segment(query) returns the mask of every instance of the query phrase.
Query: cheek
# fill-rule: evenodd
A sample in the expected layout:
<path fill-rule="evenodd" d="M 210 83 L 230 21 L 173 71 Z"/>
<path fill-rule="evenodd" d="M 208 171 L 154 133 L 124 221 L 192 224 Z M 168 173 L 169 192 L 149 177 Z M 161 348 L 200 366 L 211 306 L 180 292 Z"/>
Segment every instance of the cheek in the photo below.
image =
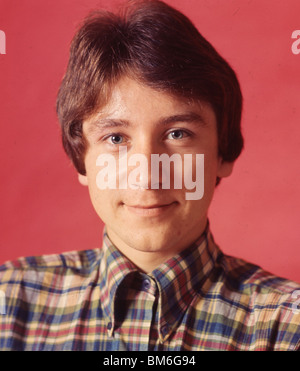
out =
<path fill-rule="evenodd" d="M 110 190 L 102 190 L 98 188 L 97 183 L 97 176 L 99 172 L 99 168 L 96 165 L 97 156 L 93 153 L 89 152 L 86 156 L 85 163 L 86 170 L 88 183 L 88 188 L 91 202 L 95 210 L 101 219 L 104 218 L 105 210 L 109 210 L 108 206 L 111 202 L 111 198 L 112 198 Z"/>
<path fill-rule="evenodd" d="M 106 224 L 106 223 L 110 224 L 111 220 L 114 219 L 117 213 L 118 201 L 117 196 L 115 191 L 111 190 L 100 190 L 95 186 L 89 186 L 89 191 L 91 202 L 95 211 L 102 221 Z"/>

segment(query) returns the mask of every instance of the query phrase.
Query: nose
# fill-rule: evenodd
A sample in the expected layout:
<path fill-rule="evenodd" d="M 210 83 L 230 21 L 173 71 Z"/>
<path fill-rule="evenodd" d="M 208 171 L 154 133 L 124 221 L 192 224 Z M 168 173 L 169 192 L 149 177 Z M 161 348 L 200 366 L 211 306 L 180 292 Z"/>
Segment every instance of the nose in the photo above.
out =
<path fill-rule="evenodd" d="M 153 154 L 159 154 L 161 150 L 159 144 L 152 137 L 144 137 L 140 138 L 139 142 L 132 147 L 128 153 L 128 184 L 131 189 L 140 189 L 144 190 L 149 189 L 159 189 L 161 183 L 159 175 L 157 173 L 153 174 L 152 169 L 151 162 Z"/>

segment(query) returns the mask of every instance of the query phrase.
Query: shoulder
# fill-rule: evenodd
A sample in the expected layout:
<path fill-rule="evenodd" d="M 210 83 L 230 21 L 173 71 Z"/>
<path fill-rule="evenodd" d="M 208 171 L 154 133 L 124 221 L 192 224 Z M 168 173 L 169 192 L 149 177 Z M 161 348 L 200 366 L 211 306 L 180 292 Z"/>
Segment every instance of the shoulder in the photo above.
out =
<path fill-rule="evenodd" d="M 295 291 L 300 289 L 300 283 L 295 282 L 278 276 L 269 272 L 258 266 L 241 259 L 225 255 L 224 255 L 220 262 L 223 271 L 226 284 L 234 289 L 235 288 L 246 294 L 253 295 L 254 293 L 259 294 L 258 298 L 262 299 L 263 295 L 267 295 L 272 294 L 279 297 L 289 295 Z"/>
<path fill-rule="evenodd" d="M 17 285 L 24 290 L 25 288 L 36 289 L 48 289 L 53 285 L 57 285 L 58 282 L 62 283 L 72 276 L 79 276 L 83 277 L 89 275 L 99 261 L 101 256 L 101 249 L 92 249 L 94 250 L 73 251 L 57 254 L 46 255 L 26 257 L 21 257 L 18 259 L 6 262 L 0 266 L 0 290 L 7 292 L 15 290 Z"/>
<path fill-rule="evenodd" d="M 25 257 L 21 257 L 15 260 L 8 261 L 1 265 L 0 266 L 0 274 L 8 270 L 41 270 L 50 268 L 60 268 L 80 270 L 85 270 L 90 268 L 90 267 L 100 255 L 100 249 L 90 249 L 92 250 L 72 251 L 66 252 L 59 254 L 55 254 L 35 256 Z"/>
<path fill-rule="evenodd" d="M 237 310 L 250 325 L 262 342 L 268 339 L 272 348 L 276 350 L 287 350 L 300 348 L 300 284 L 296 282 L 277 276 L 255 265 L 240 259 L 224 255 L 219 263 L 223 282 L 222 295 L 233 302 Z"/>

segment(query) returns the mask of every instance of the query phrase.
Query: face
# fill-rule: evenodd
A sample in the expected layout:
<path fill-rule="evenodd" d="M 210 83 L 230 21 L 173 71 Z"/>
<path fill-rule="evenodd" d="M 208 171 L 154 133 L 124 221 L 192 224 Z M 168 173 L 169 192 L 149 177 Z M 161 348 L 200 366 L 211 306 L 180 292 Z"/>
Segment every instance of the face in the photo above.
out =
<path fill-rule="evenodd" d="M 192 103 L 152 89 L 134 80 L 124 77 L 115 86 L 108 104 L 83 123 L 83 132 L 88 142 L 88 148 L 85 159 L 86 176 L 79 176 L 80 182 L 88 186 L 92 203 L 97 213 L 106 225 L 108 235 L 114 244 L 131 260 L 142 255 L 150 258 L 166 259 L 181 251 L 198 238 L 206 227 L 208 210 L 213 194 L 217 177 L 229 176 L 233 165 L 223 162 L 218 156 L 218 146 L 216 117 L 210 105 L 203 103 Z M 204 196 L 198 200 L 188 200 L 186 194 L 191 191 L 186 188 L 183 180 L 181 189 L 176 189 L 172 183 L 169 189 L 152 189 L 151 184 L 151 166 L 147 174 L 140 171 L 137 177 L 135 186 L 124 189 L 100 189 L 97 185 L 97 175 L 102 168 L 96 165 L 99 155 L 110 155 L 118 163 L 120 147 L 126 147 L 128 160 L 133 155 L 143 156 L 151 165 L 151 154 L 179 155 L 182 160 L 188 153 L 193 159 L 191 167 L 194 179 L 197 171 L 195 158 L 197 154 L 204 154 Z M 128 186 L 131 172 L 138 167 L 128 163 L 127 174 Z M 170 179 L 172 179 L 175 171 L 171 166 Z M 157 180 L 161 185 L 163 175 Z M 117 169 L 117 182 L 119 173 Z"/>

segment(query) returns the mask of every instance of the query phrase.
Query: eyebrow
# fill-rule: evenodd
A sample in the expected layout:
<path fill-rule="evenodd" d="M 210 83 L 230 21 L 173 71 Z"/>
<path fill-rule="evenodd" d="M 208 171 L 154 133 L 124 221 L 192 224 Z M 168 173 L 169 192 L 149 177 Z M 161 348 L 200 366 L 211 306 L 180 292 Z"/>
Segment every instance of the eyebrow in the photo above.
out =
<path fill-rule="evenodd" d="M 184 122 L 196 124 L 200 126 L 206 126 L 206 123 L 202 116 L 198 113 L 192 112 L 188 112 L 190 113 L 178 114 L 162 118 L 158 120 L 157 125 L 160 126 L 166 126 L 174 123 Z M 119 128 L 130 127 L 131 125 L 130 121 L 121 119 L 107 118 L 102 118 L 104 119 L 99 119 L 91 122 L 91 126 L 88 131 L 90 132 L 97 128 L 105 129 L 110 128 Z"/>
<path fill-rule="evenodd" d="M 201 126 L 205 126 L 206 124 L 205 120 L 203 118 L 199 113 L 193 112 L 183 114 L 179 114 L 164 118 L 160 119 L 158 124 L 163 126 L 168 125 L 173 123 L 184 122 L 199 124 Z"/>

